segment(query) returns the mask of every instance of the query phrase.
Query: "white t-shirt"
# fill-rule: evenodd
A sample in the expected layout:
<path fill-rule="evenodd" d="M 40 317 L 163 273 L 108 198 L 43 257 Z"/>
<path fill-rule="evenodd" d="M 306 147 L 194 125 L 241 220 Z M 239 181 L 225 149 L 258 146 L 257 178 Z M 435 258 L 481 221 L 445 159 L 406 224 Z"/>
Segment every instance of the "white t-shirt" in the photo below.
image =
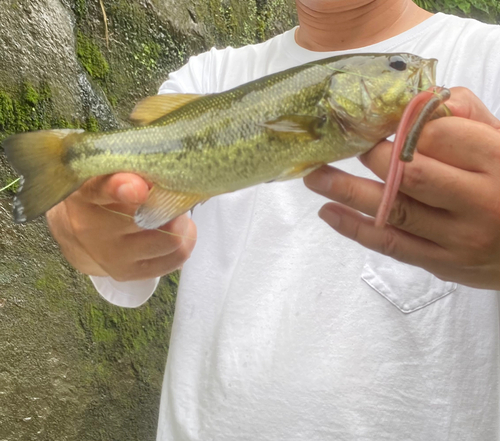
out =
<path fill-rule="evenodd" d="M 193 218 L 198 228 L 198 243 L 189 261 L 184 265 L 178 294 L 159 417 L 158 441 L 306 441 L 390 441 L 499 440 L 499 320 L 497 291 L 475 289 L 439 280 L 422 270 L 377 254 L 337 234 L 316 215 L 326 200 L 305 188 L 302 179 L 278 183 L 266 184 L 213 198 L 194 210 Z M 437 85 L 464 86 L 474 91 L 492 111 L 500 118 L 500 28 L 439 13 L 405 33 L 369 47 L 343 52 L 410 52 L 425 57 L 438 59 Z M 264 43 L 237 49 L 214 50 L 193 58 L 162 85 L 160 92 L 212 93 L 224 91 L 254 79 L 310 61 L 337 55 L 341 52 L 312 52 L 298 46 L 291 30 Z M 134 307 L 147 300 L 157 281 L 119 283 L 107 278 L 92 278 L 102 295 L 115 304 Z M 335 163 L 337 167 L 360 176 L 375 178 L 356 158 Z"/>

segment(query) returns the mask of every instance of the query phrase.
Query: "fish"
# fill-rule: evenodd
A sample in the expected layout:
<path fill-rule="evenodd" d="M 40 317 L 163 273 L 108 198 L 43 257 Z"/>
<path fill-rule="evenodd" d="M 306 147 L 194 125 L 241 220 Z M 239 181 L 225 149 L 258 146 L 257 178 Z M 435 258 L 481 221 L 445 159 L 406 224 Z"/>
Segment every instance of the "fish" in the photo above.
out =
<path fill-rule="evenodd" d="M 167 94 L 150 97 L 139 102 L 130 117 L 135 127 L 105 132 L 93 133 L 69 129 L 39 131 L 14 135 L 4 141 L 3 146 L 8 160 L 22 179 L 13 203 L 14 222 L 21 223 L 35 219 L 66 198 L 90 178 L 121 172 L 136 173 L 153 184 L 146 202 L 137 209 L 134 218 L 137 225 L 145 229 L 155 229 L 212 197 L 259 184 L 303 177 L 324 164 L 362 154 L 395 132 L 404 110 L 413 97 L 435 85 L 436 59 L 425 59 L 409 53 L 369 53 L 338 56 L 308 63 L 255 80 L 224 92 L 205 95 L 187 94 Z"/>

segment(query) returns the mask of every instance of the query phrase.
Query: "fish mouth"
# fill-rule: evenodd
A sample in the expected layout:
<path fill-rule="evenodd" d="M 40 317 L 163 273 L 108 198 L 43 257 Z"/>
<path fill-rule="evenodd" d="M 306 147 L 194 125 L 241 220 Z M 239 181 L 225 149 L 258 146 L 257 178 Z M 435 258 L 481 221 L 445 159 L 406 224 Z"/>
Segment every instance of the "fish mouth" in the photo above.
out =
<path fill-rule="evenodd" d="M 436 69 L 438 60 L 433 58 L 434 59 L 428 59 L 422 60 L 422 64 L 420 70 L 418 85 L 418 89 L 417 93 L 428 89 L 433 86 L 436 86 Z"/>

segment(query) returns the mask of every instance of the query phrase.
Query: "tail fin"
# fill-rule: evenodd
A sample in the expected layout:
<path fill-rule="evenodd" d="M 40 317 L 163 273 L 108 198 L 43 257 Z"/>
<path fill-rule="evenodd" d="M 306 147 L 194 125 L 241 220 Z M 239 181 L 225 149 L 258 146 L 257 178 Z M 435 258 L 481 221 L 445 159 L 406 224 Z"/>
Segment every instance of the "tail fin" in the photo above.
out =
<path fill-rule="evenodd" d="M 64 161 L 68 147 L 75 142 L 82 130 L 48 130 L 14 135 L 4 141 L 3 146 L 8 160 L 21 177 L 21 184 L 14 200 L 14 220 L 18 223 L 30 221 L 43 214 L 52 207 L 64 199 L 81 185 L 81 181 Z"/>

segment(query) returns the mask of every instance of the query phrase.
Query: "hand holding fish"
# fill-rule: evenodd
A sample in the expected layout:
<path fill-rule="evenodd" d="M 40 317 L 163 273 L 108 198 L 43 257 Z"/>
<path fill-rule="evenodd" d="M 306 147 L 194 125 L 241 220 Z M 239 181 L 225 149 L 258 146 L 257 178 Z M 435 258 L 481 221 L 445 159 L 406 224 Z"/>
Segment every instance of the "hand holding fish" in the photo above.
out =
<path fill-rule="evenodd" d="M 306 186 L 339 203 L 328 203 L 319 212 L 320 217 L 337 231 L 366 247 L 390 256 L 401 261 L 424 268 L 439 278 L 478 288 L 500 289 L 500 123 L 468 89 L 454 88 L 447 105 L 455 116 L 432 121 L 425 126 L 417 145 L 418 152 L 412 162 L 406 165 L 400 190 L 389 218 L 390 225 L 383 229 L 375 228 L 372 219 L 360 213 L 374 216 L 382 198 L 383 184 L 349 175 L 332 167 L 324 167 L 305 178 Z M 385 141 L 360 157 L 363 163 L 382 179 L 387 177 L 392 143 Z"/>
<path fill-rule="evenodd" d="M 156 277 L 169 273 L 179 268 L 189 257 L 195 245 L 196 231 L 195 225 L 186 215 L 180 216 L 157 230 L 142 230 L 129 218 L 117 215 L 116 212 L 133 215 L 139 205 L 147 200 L 149 188 L 147 183 L 135 174 L 118 173 L 110 176 L 102 176 L 89 180 L 79 189 L 62 202 L 47 212 L 47 218 L 50 230 L 68 261 L 81 272 L 97 276 L 110 276 L 119 281 L 138 280 Z"/>

